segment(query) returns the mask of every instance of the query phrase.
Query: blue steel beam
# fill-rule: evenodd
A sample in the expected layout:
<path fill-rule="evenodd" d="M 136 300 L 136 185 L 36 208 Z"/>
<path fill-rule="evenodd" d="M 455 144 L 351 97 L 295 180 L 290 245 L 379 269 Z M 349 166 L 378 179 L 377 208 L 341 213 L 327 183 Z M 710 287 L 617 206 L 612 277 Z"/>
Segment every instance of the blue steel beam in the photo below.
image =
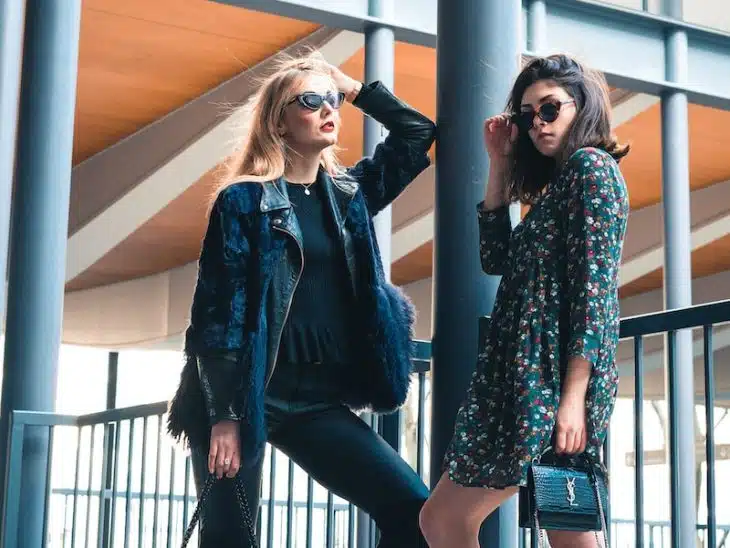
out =
<path fill-rule="evenodd" d="M 702 27 L 664 16 L 609 5 L 589 0 L 544 0 L 544 17 L 536 18 L 545 24 L 543 29 L 530 29 L 536 17 L 527 17 L 531 1 L 524 0 L 523 23 L 527 32 L 523 33 L 522 51 L 527 55 L 535 53 L 526 47 L 528 38 L 541 37 L 540 53 L 565 51 L 579 56 L 591 66 L 604 72 L 610 85 L 638 92 L 659 95 L 665 91 L 686 92 L 689 102 L 730 110 L 730 34 Z M 399 0 L 393 17 L 383 18 L 368 15 L 368 0 L 211 0 L 361 33 L 373 26 L 391 28 L 396 41 L 431 47 L 436 47 L 436 0 Z M 686 82 L 672 82 L 666 73 L 667 44 L 665 37 L 677 30 L 685 31 L 688 42 L 688 77 Z"/>

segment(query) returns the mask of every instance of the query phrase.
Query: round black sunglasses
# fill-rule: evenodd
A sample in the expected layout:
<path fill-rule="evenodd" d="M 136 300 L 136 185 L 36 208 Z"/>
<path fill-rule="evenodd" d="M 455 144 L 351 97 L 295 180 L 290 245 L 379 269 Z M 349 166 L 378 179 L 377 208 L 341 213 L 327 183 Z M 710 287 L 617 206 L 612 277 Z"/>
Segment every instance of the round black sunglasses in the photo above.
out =
<path fill-rule="evenodd" d="M 336 110 L 340 108 L 344 102 L 345 96 L 343 92 L 334 93 L 332 92 L 328 92 L 324 95 L 313 92 L 304 92 L 294 97 L 288 104 L 291 104 L 297 102 L 303 107 L 310 110 L 315 111 L 319 110 L 326 101 L 332 108 Z"/>
<path fill-rule="evenodd" d="M 524 131 L 529 131 L 534 125 L 535 114 L 542 120 L 547 123 L 554 122 L 559 116 L 560 110 L 563 105 L 574 103 L 574 100 L 568 100 L 566 101 L 551 101 L 544 103 L 536 110 L 532 108 L 522 110 L 518 113 L 512 114 L 512 121 L 516 123 L 519 128 Z"/>

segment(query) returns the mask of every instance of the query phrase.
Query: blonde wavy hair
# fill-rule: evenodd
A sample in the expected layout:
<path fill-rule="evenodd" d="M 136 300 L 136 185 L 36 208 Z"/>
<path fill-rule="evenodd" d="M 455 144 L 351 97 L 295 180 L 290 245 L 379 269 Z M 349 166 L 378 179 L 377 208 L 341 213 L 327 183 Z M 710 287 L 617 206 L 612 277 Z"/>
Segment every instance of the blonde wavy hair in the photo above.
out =
<path fill-rule="evenodd" d="M 242 121 L 242 125 L 239 129 L 243 136 L 234 154 L 227 160 L 215 195 L 230 185 L 240 182 L 264 183 L 273 181 L 283 176 L 289 160 L 289 154 L 296 153 L 287 149 L 286 143 L 279 133 L 279 129 L 284 110 L 293 97 L 302 80 L 309 75 L 321 75 L 331 78 L 330 66 L 319 52 L 313 51 L 301 57 L 282 56 L 277 64 L 276 70 L 263 81 L 258 91 L 237 113 Z M 344 170 L 337 157 L 338 147 L 334 145 L 323 150 L 321 156 L 321 165 L 331 177 L 337 177 L 344 174 Z"/>

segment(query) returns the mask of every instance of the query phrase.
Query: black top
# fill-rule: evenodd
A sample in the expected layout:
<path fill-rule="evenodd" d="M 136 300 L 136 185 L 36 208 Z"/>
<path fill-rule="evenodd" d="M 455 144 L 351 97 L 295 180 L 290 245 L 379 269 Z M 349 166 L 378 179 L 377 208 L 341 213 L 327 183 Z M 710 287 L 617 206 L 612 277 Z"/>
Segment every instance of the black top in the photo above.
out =
<path fill-rule="evenodd" d="M 299 223 L 303 240 L 304 268 L 292 301 L 289 317 L 283 331 L 279 356 L 280 361 L 291 363 L 307 363 L 344 364 L 350 362 L 350 338 L 352 334 L 348 318 L 351 313 L 354 297 L 342 245 L 339 239 L 333 216 L 328 208 L 326 195 L 319 181 L 308 187 L 297 184 L 287 184 L 290 199 Z"/>

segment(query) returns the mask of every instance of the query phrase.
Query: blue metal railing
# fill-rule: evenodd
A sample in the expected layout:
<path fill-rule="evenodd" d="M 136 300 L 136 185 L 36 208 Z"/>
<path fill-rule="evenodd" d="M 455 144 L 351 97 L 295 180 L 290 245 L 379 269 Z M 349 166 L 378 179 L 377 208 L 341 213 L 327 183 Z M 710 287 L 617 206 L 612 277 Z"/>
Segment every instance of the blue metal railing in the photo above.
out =
<path fill-rule="evenodd" d="M 50 439 L 46 476 L 47 501 L 44 518 L 44 535 L 48 546 L 176 546 L 191 515 L 195 500 L 190 461 L 177 447 L 166 443 L 163 428 L 167 402 L 76 416 L 17 411 L 12 414 L 9 450 L 9 474 L 3 548 L 15 546 L 19 513 L 20 479 L 24 433 L 29 428 L 48 428 Z M 730 301 L 622 319 L 621 332 L 622 343 L 633 342 L 635 408 L 634 425 L 635 468 L 634 472 L 635 520 L 611 519 L 611 545 L 616 548 L 627 546 L 658 548 L 672 545 L 675 527 L 670 523 L 644 520 L 644 471 L 643 424 L 645 340 L 655 335 L 664 335 L 670 345 L 678 330 L 699 329 L 695 342 L 703 351 L 707 476 L 706 496 L 707 524 L 698 526 L 698 541 L 706 548 L 729 547 L 730 525 L 717 525 L 715 508 L 714 391 L 713 334 L 730 321 Z M 262 548 L 316 546 L 331 548 L 356 547 L 358 521 L 356 508 L 323 489 L 275 449 L 269 447 L 258 524 Z M 423 477 L 427 471 L 426 397 L 430 360 L 430 343 L 418 341 L 416 351 L 412 397 L 417 419 L 414 436 L 415 455 L 408 455 L 410 462 Z M 373 419 L 372 426 L 382 431 L 386 420 L 404 421 L 402 412 L 389 419 Z M 678 366 L 670 352 L 665 363 L 669 375 Z M 522 547 L 535 545 L 526 530 L 519 541 Z M 401 436 L 388 441 L 399 447 Z M 604 454 L 610 456 L 610 434 Z M 74 455 L 70 458 L 55 459 L 54 455 Z M 371 535 L 367 547 L 374 546 L 375 536 Z"/>
<path fill-rule="evenodd" d="M 167 401 L 79 416 L 17 411 L 11 415 L 9 454 L 9 477 L 3 525 L 5 532 L 1 546 L 7 548 L 16 546 L 20 513 L 20 474 L 25 433 L 31 428 L 46 428 L 50 438 L 45 480 L 47 497 L 43 525 L 47 547 L 174 546 L 179 543 L 196 503 L 190 458 L 179 447 L 167 442 L 164 430 Z M 357 509 L 327 492 L 276 449 L 268 447 L 264 475 L 264 494 L 259 510 L 258 527 L 262 548 L 310 546 L 325 546 L 329 548 L 356 547 Z M 424 423 L 429 344 L 416 341 L 416 357 L 414 365 L 414 390 L 417 421 L 415 468 L 424 471 Z M 402 412 L 389 418 L 370 421 L 372 426 L 382 430 L 385 420 L 402 422 Z M 399 447 L 400 437 L 389 442 Z M 287 488 L 280 490 L 282 475 Z M 375 534 L 369 543 L 374 546 Z"/>
<path fill-rule="evenodd" d="M 634 429 L 635 479 L 634 483 L 635 497 L 635 547 L 643 548 L 645 544 L 645 531 L 643 487 L 644 468 L 643 426 L 644 378 L 646 372 L 644 368 L 644 341 L 648 336 L 665 335 L 667 348 L 665 365 L 669 388 L 667 396 L 669 411 L 669 439 L 676 437 L 676 418 L 673 412 L 677 396 L 676 373 L 679 367 L 694 368 L 694 359 L 689 363 L 677 363 L 676 356 L 672 350 L 676 343 L 678 333 L 684 330 L 701 329 L 703 368 L 706 441 L 706 507 L 708 519 L 707 527 L 703 529 L 706 533 L 706 542 L 702 545 L 712 548 L 718 547 L 718 528 L 716 522 L 715 487 L 715 441 L 714 437 L 715 375 L 713 334 L 718 325 L 730 323 L 730 300 L 626 318 L 621 323 L 620 338 L 634 340 Z M 670 459 L 670 480 L 672 515 L 677 516 L 679 480 L 675 459 Z M 672 545 L 677 546 L 679 541 L 678 524 L 673 523 L 670 529 Z M 649 546 L 654 545 L 649 537 Z M 721 546 L 726 544 L 723 537 Z"/>
<path fill-rule="evenodd" d="M 339 547 L 348 546 L 349 531 L 340 524 L 348 520 L 351 509 L 348 503 L 335 503 L 330 510 L 326 502 L 296 501 L 290 504 L 288 500 L 276 500 L 262 499 L 261 508 L 268 508 L 272 505 L 278 518 L 273 521 L 280 523 L 279 538 L 286 538 L 286 520 L 297 522 L 309 512 L 313 512 L 324 519 L 328 512 L 332 511 L 334 515 L 335 529 L 334 546 Z M 60 514 L 67 516 L 72 515 L 74 506 L 88 504 L 90 499 L 105 496 L 100 490 L 87 491 L 79 495 L 74 488 L 57 488 L 51 490 L 50 505 L 58 504 Z M 149 545 L 153 538 L 164 539 L 164 543 L 179 546 L 182 540 L 182 532 L 178 527 L 169 532 L 167 524 L 158 525 L 156 529 L 153 525 L 140 521 L 137 539 L 144 539 L 141 545 Z M 169 493 L 162 497 L 170 501 L 172 505 L 170 513 L 176 521 L 181 521 L 184 513 L 196 504 L 196 496 L 191 494 L 187 496 Z M 71 546 L 74 541 L 75 528 L 66 524 L 56 532 L 60 546 Z M 142 504 L 154 502 L 154 494 L 148 493 L 134 492 L 130 493 L 131 507 L 139 509 Z M 117 496 L 124 501 L 128 500 L 126 494 Z M 296 536 L 292 545 L 298 546 Z"/>

